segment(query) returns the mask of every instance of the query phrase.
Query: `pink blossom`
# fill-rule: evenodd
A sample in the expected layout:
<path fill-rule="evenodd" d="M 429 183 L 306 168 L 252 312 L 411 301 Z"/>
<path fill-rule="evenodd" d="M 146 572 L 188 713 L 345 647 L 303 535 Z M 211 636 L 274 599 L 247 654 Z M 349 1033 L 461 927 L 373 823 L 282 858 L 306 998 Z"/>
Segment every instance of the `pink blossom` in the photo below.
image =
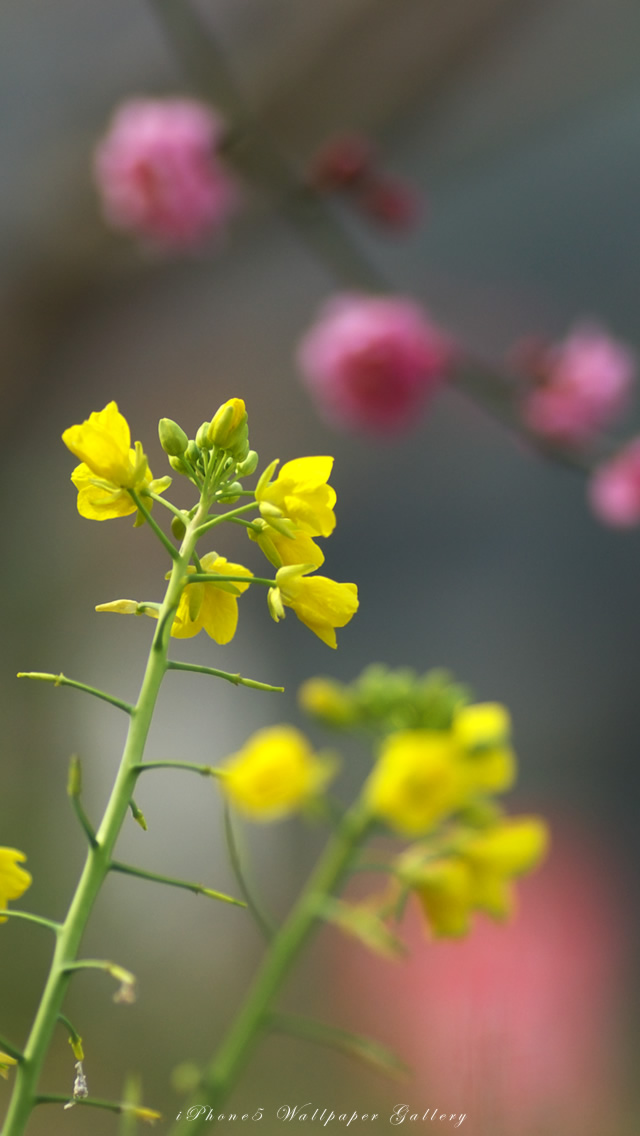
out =
<path fill-rule="evenodd" d="M 600 466 L 593 475 L 589 487 L 589 498 L 594 512 L 604 523 L 617 527 L 630 527 L 640 523 L 640 439 L 636 439 L 610 461 Z"/>
<path fill-rule="evenodd" d="M 189 247 L 220 231 L 237 205 L 238 190 L 216 153 L 222 137 L 222 122 L 213 110 L 194 99 L 136 99 L 126 102 L 116 111 L 107 134 L 97 147 L 93 166 L 106 218 L 114 227 L 135 233 L 165 247 L 176 248 Z"/>
<path fill-rule="evenodd" d="M 346 294 L 327 302 L 314 326 L 307 333 L 300 344 L 298 359 L 305 381 L 327 418 L 336 425 L 385 433 L 407 427 L 428 398 L 442 382 L 453 359 L 453 345 L 417 304 L 409 299 Z"/>
<path fill-rule="evenodd" d="M 578 328 L 563 342 L 547 349 L 541 348 L 529 373 L 535 384 L 526 396 L 523 405 L 523 418 L 533 432 L 553 442 L 572 445 L 582 445 L 591 441 L 626 409 L 635 373 L 635 360 L 630 350 L 597 327 L 586 325 Z"/>

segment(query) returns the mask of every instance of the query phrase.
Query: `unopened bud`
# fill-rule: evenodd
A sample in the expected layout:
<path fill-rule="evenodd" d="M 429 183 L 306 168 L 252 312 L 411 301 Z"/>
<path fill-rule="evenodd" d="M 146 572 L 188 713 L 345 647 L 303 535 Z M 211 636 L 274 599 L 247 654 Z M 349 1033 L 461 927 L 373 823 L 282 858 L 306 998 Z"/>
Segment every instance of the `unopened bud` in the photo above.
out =
<path fill-rule="evenodd" d="M 67 785 L 67 793 L 70 799 L 79 798 L 82 790 L 82 776 L 80 760 L 77 755 L 72 755 L 70 760 Z"/>
<path fill-rule="evenodd" d="M 186 524 L 179 516 L 173 515 L 171 522 L 171 530 L 174 536 L 178 540 L 182 540 L 186 533 Z"/>
<path fill-rule="evenodd" d="M 201 457 L 201 452 L 200 448 L 194 440 L 190 440 L 188 444 L 186 452 L 186 456 L 193 465 L 197 465 Z"/>
<path fill-rule="evenodd" d="M 159 422 L 158 430 L 160 442 L 163 449 L 170 456 L 178 457 L 184 453 L 187 448 L 188 442 L 188 437 L 182 428 L 174 421 L 168 418 L 162 418 Z"/>
<path fill-rule="evenodd" d="M 174 471 L 183 475 L 189 475 L 189 470 L 180 456 L 175 456 L 171 455 L 169 458 L 169 463 Z"/>
<path fill-rule="evenodd" d="M 201 449 L 206 450 L 210 449 L 212 445 L 208 435 L 210 424 L 209 422 L 203 422 L 196 433 L 196 443 Z"/>
<path fill-rule="evenodd" d="M 248 476 L 255 472 L 259 459 L 258 454 L 255 450 L 250 450 L 246 457 L 237 468 L 237 476 L 240 477 Z"/>
<path fill-rule="evenodd" d="M 269 588 L 267 598 L 268 608 L 272 619 L 276 622 L 285 617 L 284 608 L 281 595 L 279 588 Z"/>
<path fill-rule="evenodd" d="M 248 418 L 244 401 L 238 398 L 234 398 L 229 400 L 218 409 L 211 422 L 209 429 L 209 439 L 211 443 L 230 453 L 238 461 L 243 461 L 249 453 L 248 436 Z"/>

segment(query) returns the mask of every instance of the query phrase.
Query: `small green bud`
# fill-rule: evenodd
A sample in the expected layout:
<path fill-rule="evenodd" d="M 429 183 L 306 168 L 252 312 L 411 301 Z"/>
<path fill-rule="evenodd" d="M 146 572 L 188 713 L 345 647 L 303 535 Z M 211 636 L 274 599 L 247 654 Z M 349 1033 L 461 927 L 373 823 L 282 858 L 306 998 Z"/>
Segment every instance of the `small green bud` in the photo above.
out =
<path fill-rule="evenodd" d="M 183 475 L 188 475 L 189 471 L 181 457 L 176 455 L 169 456 L 169 463 L 174 471 Z"/>
<path fill-rule="evenodd" d="M 186 533 L 186 524 L 178 516 L 174 515 L 171 521 L 171 530 L 174 536 L 178 540 L 182 540 Z"/>
<path fill-rule="evenodd" d="M 168 418 L 162 418 L 159 422 L 158 430 L 160 442 L 163 449 L 170 456 L 178 457 L 184 453 L 187 448 L 188 440 L 186 433 L 182 429 L 176 422 Z"/>
<path fill-rule="evenodd" d="M 70 799 L 79 798 L 82 790 L 82 775 L 80 759 L 74 754 L 70 760 L 67 787 L 67 793 Z"/>
<path fill-rule="evenodd" d="M 194 467 L 199 463 L 201 456 L 201 452 L 200 448 L 194 440 L 190 440 L 188 444 L 186 452 L 187 457 Z"/>
<path fill-rule="evenodd" d="M 221 500 L 228 502 L 237 500 L 242 492 L 242 485 L 237 481 L 229 483 L 223 487 L 220 493 Z"/>
<path fill-rule="evenodd" d="M 257 467 L 259 459 L 257 451 L 249 450 L 249 452 L 242 462 L 237 466 L 237 477 L 243 477 L 248 476 L 254 473 Z"/>
<path fill-rule="evenodd" d="M 210 424 L 209 431 L 209 438 L 210 442 L 229 452 L 233 452 L 233 447 L 238 439 L 238 432 L 247 426 L 247 415 L 244 400 L 237 398 L 232 398 L 222 405 L 216 412 Z"/>
<path fill-rule="evenodd" d="M 285 617 L 285 612 L 279 587 L 278 589 L 273 587 L 268 590 L 267 600 L 269 612 L 272 618 L 276 623 L 281 619 Z"/>
<path fill-rule="evenodd" d="M 196 433 L 196 444 L 203 450 L 209 450 L 213 444 L 210 440 L 208 434 L 210 426 L 210 422 L 203 422 Z"/>

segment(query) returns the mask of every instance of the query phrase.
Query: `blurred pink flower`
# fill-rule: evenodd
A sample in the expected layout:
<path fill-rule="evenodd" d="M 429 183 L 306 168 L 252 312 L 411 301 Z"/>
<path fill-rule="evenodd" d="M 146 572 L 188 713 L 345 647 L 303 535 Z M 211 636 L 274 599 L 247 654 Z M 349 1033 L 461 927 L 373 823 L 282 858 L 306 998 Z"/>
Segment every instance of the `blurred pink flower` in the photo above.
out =
<path fill-rule="evenodd" d="M 322 309 L 320 317 L 304 337 L 299 348 L 298 359 L 305 381 L 327 418 L 335 425 L 384 433 L 408 427 L 428 397 L 442 382 L 453 359 L 453 344 L 432 322 L 418 304 L 403 298 L 345 294 L 332 300 Z"/>
<path fill-rule="evenodd" d="M 594 512 L 604 523 L 617 527 L 630 527 L 640 523 L 640 439 L 635 439 L 610 461 L 600 466 L 592 476 L 589 487 L 589 498 Z"/>
<path fill-rule="evenodd" d="M 535 433 L 553 442 L 572 445 L 581 445 L 589 442 L 602 430 L 609 426 L 626 408 L 635 375 L 635 360 L 631 351 L 596 326 L 585 325 L 577 328 L 561 343 L 546 349 L 540 349 L 528 377 L 536 384 L 524 398 L 523 417 L 528 427 Z"/>
<path fill-rule="evenodd" d="M 174 99 L 134 99 L 123 104 L 116 112 L 106 135 L 96 149 L 94 171 L 106 218 L 115 227 L 137 234 L 165 247 L 190 248 L 222 229 L 238 202 L 238 189 L 216 153 L 223 130 L 221 119 L 206 105 L 191 99 Z"/>
<path fill-rule="evenodd" d="M 381 176 L 376 178 L 372 178 L 358 198 L 360 208 L 371 221 L 384 229 L 405 234 L 415 228 L 424 211 L 424 203 L 418 192 L 410 183 L 386 176 Z"/>
<path fill-rule="evenodd" d="M 412 956 L 394 965 L 369 954 L 361 947 L 341 941 L 336 989 L 347 1027 L 362 1030 L 395 1049 L 412 1066 L 416 1078 L 399 1099 L 412 1101 L 412 1110 L 421 1114 L 427 1106 L 467 1115 L 469 1132 L 494 1136 L 538 1136 L 546 1132 L 566 1136 L 597 1136 L 618 1131 L 624 1103 L 620 1075 L 626 927 L 613 894 L 618 886 L 619 868 L 610 864 L 591 838 L 563 837 L 561 821 L 554 824 L 554 844 L 548 863 L 534 876 L 519 884 L 520 910 L 514 921 L 505 927 L 479 919 L 467 940 L 426 942 L 416 903 L 406 929 Z"/>

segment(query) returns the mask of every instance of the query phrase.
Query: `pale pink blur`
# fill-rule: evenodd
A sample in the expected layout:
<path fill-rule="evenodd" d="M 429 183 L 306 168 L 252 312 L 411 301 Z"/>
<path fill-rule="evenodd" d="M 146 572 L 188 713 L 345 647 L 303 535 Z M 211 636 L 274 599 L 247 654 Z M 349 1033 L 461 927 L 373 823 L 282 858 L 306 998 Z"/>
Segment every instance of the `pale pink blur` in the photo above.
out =
<path fill-rule="evenodd" d="M 542 437 L 560 444 L 581 445 L 591 441 L 618 418 L 627 408 L 636 370 L 635 359 L 630 350 L 596 326 L 583 325 L 571 333 L 563 342 L 539 353 L 534 374 L 528 376 L 535 383 L 523 401 L 523 418 L 530 430 Z"/>
<path fill-rule="evenodd" d="M 106 220 L 115 227 L 130 232 L 167 248 L 190 248 L 221 231 L 238 204 L 238 189 L 217 154 L 223 128 L 220 118 L 206 105 L 191 99 L 134 99 L 125 103 L 116 111 L 106 135 L 96 149 L 94 170 Z"/>
<path fill-rule="evenodd" d="M 403 298 L 345 294 L 332 300 L 324 306 L 317 321 L 299 344 L 298 360 L 305 381 L 323 414 L 335 425 L 385 434 L 407 428 L 445 377 L 453 356 L 452 344 L 417 303 Z"/>
<path fill-rule="evenodd" d="M 512 924 L 503 927 L 481 917 L 467 940 L 426 942 L 416 906 L 406 928 L 412 954 L 408 960 L 390 964 L 350 945 L 340 947 L 338 987 L 343 1024 L 366 1031 L 395 1048 L 416 1071 L 410 1087 L 389 1088 L 389 1099 L 413 1102 L 411 1110 L 421 1114 L 428 1107 L 468 1114 L 464 1129 L 474 1136 L 612 1136 L 622 1131 L 623 1089 L 620 1070 L 624 945 L 625 933 L 617 902 L 611 897 L 619 879 L 602 868 L 603 858 L 589 840 L 563 841 L 560 830 L 549 860 L 538 874 L 519 883 L 520 910 Z"/>
<path fill-rule="evenodd" d="M 626 528 L 640 523 L 640 439 L 636 439 L 622 450 L 610 461 L 601 465 L 592 476 L 589 486 L 589 500 L 598 518 L 608 525 Z"/>

